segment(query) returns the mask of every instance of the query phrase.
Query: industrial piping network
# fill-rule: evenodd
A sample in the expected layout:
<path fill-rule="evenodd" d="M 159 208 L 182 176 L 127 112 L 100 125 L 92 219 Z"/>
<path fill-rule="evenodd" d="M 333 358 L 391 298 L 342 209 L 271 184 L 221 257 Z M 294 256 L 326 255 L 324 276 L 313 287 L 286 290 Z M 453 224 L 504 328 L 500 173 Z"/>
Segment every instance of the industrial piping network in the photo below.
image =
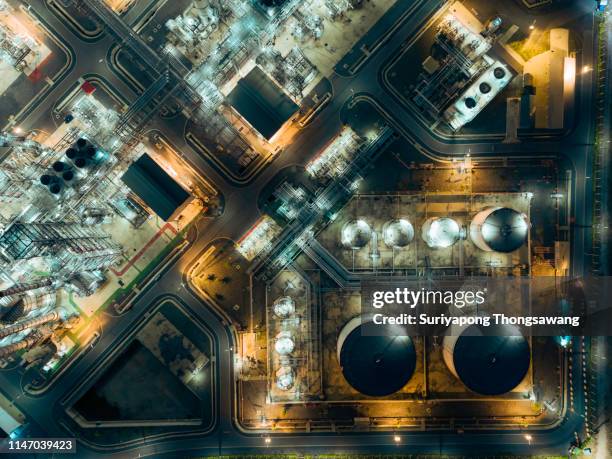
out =
<path fill-rule="evenodd" d="M 39 281 L 27 283 L 15 284 L 10 287 L 0 291 L 0 298 L 7 297 L 23 293 L 29 291 L 51 286 L 55 283 L 52 278 L 46 278 Z"/>
<path fill-rule="evenodd" d="M 61 309 L 56 309 L 40 316 L 18 322 L 0 329 L 0 339 L 25 330 L 31 328 L 50 322 L 54 322 L 61 319 Z M 0 348 L 0 353 L 6 348 Z"/>

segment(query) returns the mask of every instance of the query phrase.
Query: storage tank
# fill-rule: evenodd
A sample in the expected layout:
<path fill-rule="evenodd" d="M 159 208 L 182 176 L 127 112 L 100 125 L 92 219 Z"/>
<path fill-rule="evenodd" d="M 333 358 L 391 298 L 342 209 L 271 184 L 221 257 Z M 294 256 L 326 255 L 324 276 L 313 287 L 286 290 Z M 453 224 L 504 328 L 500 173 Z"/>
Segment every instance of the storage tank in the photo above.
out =
<path fill-rule="evenodd" d="M 363 336 L 362 317 L 356 317 L 347 323 L 340 332 L 337 343 L 337 356 L 343 375 L 348 383 L 356 390 L 363 394 L 370 396 L 385 396 L 395 393 L 407 384 L 414 372 L 416 365 L 416 353 L 412 339 L 407 336 L 391 336 L 395 333 L 389 325 L 387 336 Z M 386 334 L 381 325 L 376 327 L 382 334 Z"/>
<path fill-rule="evenodd" d="M 47 174 L 44 174 L 40 176 L 40 183 L 45 186 L 49 186 L 52 183 L 57 182 L 58 178 L 56 176 Z"/>
<path fill-rule="evenodd" d="M 73 171 L 72 170 L 68 170 L 64 172 L 63 171 L 62 177 L 65 183 L 71 185 L 73 182 L 74 184 L 75 175 Z"/>
<path fill-rule="evenodd" d="M 414 229 L 411 223 L 407 219 L 401 218 L 402 219 L 390 220 L 383 225 L 383 239 L 386 246 L 393 248 L 401 248 L 406 246 L 414 239 Z"/>
<path fill-rule="evenodd" d="M 57 161 L 52 164 L 52 168 L 55 172 L 60 173 L 70 168 L 67 163 L 61 161 Z"/>
<path fill-rule="evenodd" d="M 422 238 L 430 248 L 446 248 L 451 246 L 459 239 L 461 232 L 460 227 L 456 220 L 448 217 L 431 217 L 424 222 L 422 229 Z"/>
<path fill-rule="evenodd" d="M 57 196 L 58 195 L 61 193 L 63 187 L 61 182 L 57 181 L 58 182 L 54 182 L 49 185 L 49 190 L 51 193 L 52 194 Z"/>
<path fill-rule="evenodd" d="M 293 337 L 291 333 L 284 331 L 286 332 L 281 332 L 276 336 L 274 348 L 276 352 L 280 355 L 287 355 L 292 353 L 295 348 L 295 343 Z"/>
<path fill-rule="evenodd" d="M 87 140 L 83 138 L 79 138 L 76 142 L 76 147 L 81 151 L 82 151 L 87 147 L 88 143 L 88 141 Z"/>
<path fill-rule="evenodd" d="M 74 160 L 74 164 L 77 168 L 81 169 L 84 169 L 88 167 L 89 165 L 89 160 L 84 157 L 80 157 L 80 156 Z"/>
<path fill-rule="evenodd" d="M 354 249 L 360 249 L 367 245 L 370 240 L 372 235 L 372 231 L 369 225 L 364 220 L 361 219 L 357 220 L 351 220 L 344 225 L 341 231 L 341 242 L 344 247 Z"/>
<path fill-rule="evenodd" d="M 512 390 L 522 382 L 529 368 L 531 356 L 529 343 L 521 334 L 517 327 L 491 324 L 488 328 L 475 325 L 466 327 L 461 330 L 454 329 L 451 335 L 444 336 L 443 345 L 443 358 L 449 370 L 469 389 L 481 395 L 498 395 L 506 393 Z"/>
<path fill-rule="evenodd" d="M 513 209 L 504 207 L 490 207 L 479 212 L 473 219 L 470 225 L 470 238 L 477 247 L 483 250 L 508 253 L 519 249 L 527 240 L 529 225 L 525 215 Z"/>
<path fill-rule="evenodd" d="M 285 296 L 279 298 L 274 301 L 273 308 L 274 313 L 277 317 L 282 318 L 286 318 L 292 315 L 295 311 L 295 301 L 289 296 Z"/>
<path fill-rule="evenodd" d="M 65 152 L 66 157 L 71 160 L 73 160 L 78 156 L 79 152 L 76 148 L 71 148 L 68 148 Z"/>
<path fill-rule="evenodd" d="M 281 366 L 276 373 L 276 383 L 277 387 L 281 390 L 288 390 L 292 388 L 294 384 L 294 379 L 295 379 L 293 370 L 288 366 Z"/>

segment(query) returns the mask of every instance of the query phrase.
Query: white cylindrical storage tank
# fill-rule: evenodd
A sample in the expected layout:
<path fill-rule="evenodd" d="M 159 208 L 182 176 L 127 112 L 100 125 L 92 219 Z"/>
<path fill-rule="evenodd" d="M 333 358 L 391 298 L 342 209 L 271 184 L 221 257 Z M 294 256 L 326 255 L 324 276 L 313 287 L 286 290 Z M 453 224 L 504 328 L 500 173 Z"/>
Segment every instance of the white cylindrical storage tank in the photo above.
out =
<path fill-rule="evenodd" d="M 430 248 L 434 248 L 437 249 L 451 247 L 460 237 L 461 233 L 461 229 L 456 220 L 448 217 L 431 217 L 424 222 L 422 229 L 422 238 Z"/>
<path fill-rule="evenodd" d="M 292 388 L 294 384 L 294 373 L 291 367 L 286 366 L 282 366 L 277 370 L 276 375 L 276 383 L 277 387 L 281 390 L 288 390 Z"/>
<path fill-rule="evenodd" d="M 282 318 L 286 318 L 292 315 L 295 311 L 295 301 L 289 296 L 285 296 L 279 298 L 274 301 L 273 308 L 274 313 L 277 317 Z"/>
<path fill-rule="evenodd" d="M 412 224 L 404 218 L 394 220 L 390 220 L 383 225 L 383 239 L 386 246 L 393 248 L 401 248 L 406 246 L 414 239 L 414 229 Z"/>
<path fill-rule="evenodd" d="M 276 352 L 280 355 L 287 355 L 292 353 L 295 348 L 295 343 L 292 334 L 289 332 L 285 331 L 281 332 L 276 336 L 274 348 Z"/>
<path fill-rule="evenodd" d="M 352 249 L 359 249 L 365 247 L 371 239 L 372 231 L 370 227 L 366 221 L 362 219 L 352 220 L 344 225 L 341 231 L 341 242 L 344 247 Z"/>
<path fill-rule="evenodd" d="M 469 389 L 481 395 L 500 395 L 511 391 L 523 381 L 529 368 L 531 360 L 531 350 L 528 342 L 517 327 L 513 326 L 491 325 L 487 327 L 472 325 L 465 327 L 451 327 L 443 340 L 443 359 L 450 372 L 456 377 Z"/>
<path fill-rule="evenodd" d="M 526 215 L 510 208 L 502 207 L 490 207 L 481 211 L 475 215 L 470 224 L 470 238 L 475 245 L 482 250 L 506 253 L 512 252 L 518 249 L 526 242 L 528 234 L 529 226 Z"/>

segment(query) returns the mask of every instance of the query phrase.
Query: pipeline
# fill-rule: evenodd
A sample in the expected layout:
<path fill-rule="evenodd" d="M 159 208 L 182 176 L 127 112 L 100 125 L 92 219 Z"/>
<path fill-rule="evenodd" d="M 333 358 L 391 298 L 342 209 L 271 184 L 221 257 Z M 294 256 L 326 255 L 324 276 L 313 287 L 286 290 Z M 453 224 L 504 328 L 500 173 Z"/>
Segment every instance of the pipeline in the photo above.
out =
<path fill-rule="evenodd" d="M 48 309 L 55 306 L 57 297 L 55 291 L 49 292 L 44 289 L 27 291 L 23 296 L 12 296 L 0 298 L 0 322 L 8 323 L 12 323 L 26 316 L 35 309 Z"/>
<path fill-rule="evenodd" d="M 7 357 L 20 350 L 30 347 L 39 341 L 43 337 L 40 333 L 34 332 L 21 340 L 6 346 L 0 348 L 0 358 Z"/>
<path fill-rule="evenodd" d="M 27 283 L 16 284 L 4 290 L 0 290 L 0 298 L 17 294 L 32 290 L 49 286 L 53 284 L 53 278 L 46 278 L 39 281 Z"/>
<path fill-rule="evenodd" d="M 8 326 L 0 328 L 0 339 L 27 329 L 32 328 L 45 323 L 57 321 L 61 318 L 59 309 L 55 309 L 55 310 L 40 316 L 18 322 Z"/>

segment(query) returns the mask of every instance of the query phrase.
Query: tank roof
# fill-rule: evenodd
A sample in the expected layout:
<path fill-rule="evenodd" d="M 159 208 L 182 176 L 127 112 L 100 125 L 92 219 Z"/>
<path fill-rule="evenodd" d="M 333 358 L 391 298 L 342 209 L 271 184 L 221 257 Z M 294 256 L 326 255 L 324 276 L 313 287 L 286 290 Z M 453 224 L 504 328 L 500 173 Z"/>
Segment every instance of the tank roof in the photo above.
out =
<path fill-rule="evenodd" d="M 372 231 L 369 225 L 364 220 L 358 219 L 360 220 L 352 220 L 346 223 L 342 229 L 341 234 L 341 241 L 344 246 L 348 248 L 357 249 L 364 247 L 369 243 L 372 235 Z"/>
<path fill-rule="evenodd" d="M 435 248 L 446 248 L 451 246 L 460 238 L 460 227 L 456 220 L 448 217 L 440 217 L 428 220 L 423 227 L 423 238 L 430 247 Z"/>
<path fill-rule="evenodd" d="M 414 230 L 412 224 L 406 219 L 402 218 L 400 219 L 388 221 L 383 228 L 383 240 L 388 247 L 394 247 L 399 248 L 407 246 L 413 239 L 414 235 Z"/>
<path fill-rule="evenodd" d="M 521 247 L 526 242 L 528 231 L 528 225 L 524 215 L 510 208 L 500 208 L 492 212 L 486 218 L 482 225 L 481 230 L 482 238 L 491 249 L 498 252 L 511 252 Z"/>
<path fill-rule="evenodd" d="M 358 391 L 368 396 L 385 396 L 396 392 L 402 388 L 413 375 L 416 365 L 416 355 L 414 345 L 411 338 L 407 336 L 362 336 L 362 326 L 357 326 L 346 338 L 339 353 L 340 363 L 345 378 L 350 385 Z"/>
<path fill-rule="evenodd" d="M 530 348 L 526 339 L 522 336 L 504 336 L 503 326 L 490 325 L 484 335 L 483 329 L 476 326 L 469 326 L 457 339 L 453 353 L 453 362 L 458 376 L 467 387 L 473 391 L 483 395 L 497 395 L 509 392 L 517 386 L 524 378 L 530 365 Z"/>

